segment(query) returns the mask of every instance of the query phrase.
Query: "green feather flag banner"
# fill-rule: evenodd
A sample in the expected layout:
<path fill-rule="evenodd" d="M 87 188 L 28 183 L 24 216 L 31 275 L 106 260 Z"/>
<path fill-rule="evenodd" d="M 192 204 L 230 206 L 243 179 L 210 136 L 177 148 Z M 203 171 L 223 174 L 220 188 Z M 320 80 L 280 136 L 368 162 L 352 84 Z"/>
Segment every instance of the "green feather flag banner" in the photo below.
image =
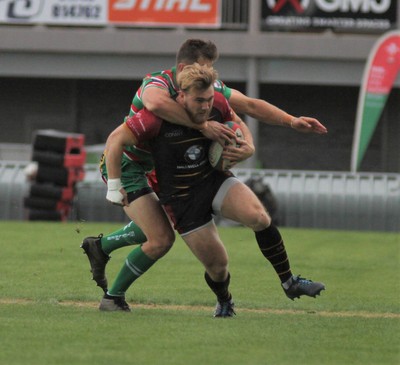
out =
<path fill-rule="evenodd" d="M 356 172 L 359 168 L 382 113 L 384 108 L 389 94 L 400 70 L 400 31 L 393 31 L 385 34 L 379 38 L 371 51 L 365 68 L 359 96 L 354 137 L 353 142 L 351 164 L 351 171 Z"/>

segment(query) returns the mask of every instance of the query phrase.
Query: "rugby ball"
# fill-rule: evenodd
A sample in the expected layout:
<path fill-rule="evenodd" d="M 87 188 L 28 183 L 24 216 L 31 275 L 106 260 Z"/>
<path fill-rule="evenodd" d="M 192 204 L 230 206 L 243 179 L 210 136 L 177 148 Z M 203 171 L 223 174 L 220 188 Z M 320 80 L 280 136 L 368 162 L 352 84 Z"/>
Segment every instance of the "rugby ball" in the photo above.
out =
<path fill-rule="evenodd" d="M 222 158 L 222 153 L 224 148 L 221 144 L 216 141 L 213 141 L 210 146 L 208 154 L 209 160 L 212 167 L 220 171 L 228 171 L 231 167 L 231 161 L 226 159 Z M 223 124 L 227 126 L 232 129 L 235 133 L 238 139 L 243 139 L 243 135 L 242 131 L 237 123 L 233 121 L 228 121 Z M 240 147 L 232 137 L 231 144 L 235 144 L 237 148 Z M 229 145 L 229 141 L 225 141 L 225 146 Z"/>

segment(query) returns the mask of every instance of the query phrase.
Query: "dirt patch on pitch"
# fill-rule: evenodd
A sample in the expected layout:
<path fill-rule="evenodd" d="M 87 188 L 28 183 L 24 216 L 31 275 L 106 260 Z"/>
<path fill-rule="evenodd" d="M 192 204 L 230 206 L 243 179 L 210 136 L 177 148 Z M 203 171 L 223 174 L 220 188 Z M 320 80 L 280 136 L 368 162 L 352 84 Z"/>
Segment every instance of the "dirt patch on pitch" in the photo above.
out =
<path fill-rule="evenodd" d="M 325 317 L 332 317 L 341 318 L 348 317 L 371 318 L 392 318 L 390 319 L 400 318 L 400 313 L 386 313 L 362 311 L 312 311 L 302 310 L 280 309 L 265 308 L 259 309 L 245 308 L 237 307 L 236 310 L 238 314 L 242 312 L 247 313 L 272 314 L 275 315 L 311 315 Z M 99 302 L 61 301 L 55 299 L 51 299 L 42 302 L 29 299 L 0 298 L 0 304 L 31 305 L 37 303 L 65 306 L 88 308 L 98 309 Z M 202 311 L 213 312 L 214 307 L 205 306 L 189 305 L 152 304 L 129 303 L 131 309 L 148 309 L 165 310 L 188 311 Z"/>

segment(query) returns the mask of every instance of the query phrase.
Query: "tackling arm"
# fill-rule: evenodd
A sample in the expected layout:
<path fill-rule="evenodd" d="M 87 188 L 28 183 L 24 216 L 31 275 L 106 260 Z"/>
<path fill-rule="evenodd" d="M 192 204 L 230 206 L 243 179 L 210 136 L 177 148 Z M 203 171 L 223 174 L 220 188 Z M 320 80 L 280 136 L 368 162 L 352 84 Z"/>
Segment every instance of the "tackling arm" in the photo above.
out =
<path fill-rule="evenodd" d="M 181 125 L 201 131 L 206 138 L 217 141 L 222 144 L 234 136 L 233 132 L 228 128 L 217 122 L 207 121 L 201 124 L 194 124 L 191 120 L 185 109 L 178 103 L 172 99 L 168 91 L 162 89 L 157 87 L 148 87 L 143 91 L 142 100 L 145 107 L 163 120 L 167 120 L 168 122 Z"/>
<path fill-rule="evenodd" d="M 206 127 L 207 122 L 200 124 L 196 124 L 192 122 L 188 114 L 184 108 L 172 99 L 168 91 L 157 87 L 148 87 L 143 91 L 142 100 L 145 107 L 159 117 L 172 123 L 181 125 L 195 129 L 200 130 Z"/>
<path fill-rule="evenodd" d="M 108 178 L 107 185 L 108 189 L 106 199 L 112 203 L 118 205 L 122 205 L 124 206 L 128 205 L 127 197 L 126 193 L 121 184 L 121 166 L 123 150 L 125 145 L 135 145 L 137 141 L 134 135 L 128 129 L 125 123 L 115 129 L 109 136 L 106 142 L 105 153 Z"/>

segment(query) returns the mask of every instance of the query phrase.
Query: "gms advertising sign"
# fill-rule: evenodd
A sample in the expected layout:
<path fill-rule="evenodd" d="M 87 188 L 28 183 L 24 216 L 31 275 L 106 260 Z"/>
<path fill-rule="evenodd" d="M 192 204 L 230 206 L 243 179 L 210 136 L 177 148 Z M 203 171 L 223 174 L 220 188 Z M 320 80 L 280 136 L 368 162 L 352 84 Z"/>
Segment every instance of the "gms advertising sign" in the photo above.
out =
<path fill-rule="evenodd" d="M 263 30 L 292 30 L 315 31 L 327 29 L 332 29 L 336 31 L 349 32 L 384 32 L 396 26 L 396 21 L 397 0 L 263 0 L 262 5 L 262 26 Z"/>
<path fill-rule="evenodd" d="M 182 26 L 213 28 L 219 28 L 221 23 L 220 9 L 222 0 L 0 0 L 0 23 L 71 25 L 98 26 L 113 24 L 144 27 L 149 26 L 171 27 Z"/>

